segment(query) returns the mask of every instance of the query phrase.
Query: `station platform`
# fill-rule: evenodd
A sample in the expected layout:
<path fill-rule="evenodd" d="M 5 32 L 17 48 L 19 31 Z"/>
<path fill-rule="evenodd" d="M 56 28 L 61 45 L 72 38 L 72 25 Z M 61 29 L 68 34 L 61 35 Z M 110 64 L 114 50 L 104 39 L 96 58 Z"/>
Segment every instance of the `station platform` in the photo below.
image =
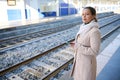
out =
<path fill-rule="evenodd" d="M 97 79 L 95 80 L 120 80 L 120 33 L 106 48 L 102 51 L 100 53 L 97 57 Z M 74 80 L 74 79 L 70 77 L 70 70 L 66 72 L 65 73 L 59 80 Z"/>
<path fill-rule="evenodd" d="M 26 20 L 28 19 L 24 20 L 16 20 L 5 22 L 0 22 L 0 29 L 12 28 L 17 27 L 30 25 L 35 24 L 40 24 L 48 22 L 60 21 L 59 20 L 70 18 L 68 19 L 73 18 L 74 18 L 78 16 L 80 16 L 80 14 L 76 14 L 74 15 L 66 16 L 64 16 L 60 17 L 62 16 L 58 17 L 60 16 L 54 17 L 47 17 L 35 19 L 30 19 Z"/>
<path fill-rule="evenodd" d="M 12 21 L 4 22 L 0 22 L 0 29 L 12 28 L 16 27 L 29 25 L 33 24 L 42 23 L 48 21 L 50 21 L 50 19 L 45 19 L 47 18 L 43 19 L 39 19 L 27 20 L 21 20 L 23 21 L 19 20 Z M 52 20 L 52 19 L 51 18 L 51 20 Z"/>
<path fill-rule="evenodd" d="M 120 80 L 120 46 L 115 53 L 108 62 L 102 70 L 97 77 L 97 80 Z"/>
<path fill-rule="evenodd" d="M 16 28 L 24 26 L 25 27 L 26 26 L 30 26 L 34 24 L 34 25 L 39 24 L 43 24 L 44 23 L 57 21 L 62 20 L 68 19 L 77 18 L 81 16 L 81 14 L 73 14 L 75 15 L 63 16 L 49 17 L 40 18 L 34 19 L 30 19 L 18 20 L 14 20 L 5 22 L 3 21 L 4 22 L 0 21 L 0 29 L 14 28 Z M 98 19 L 100 17 L 104 17 L 109 15 L 109 16 L 113 14 L 114 12 L 110 11 L 112 12 L 110 12 L 97 13 L 98 15 Z M 120 14 L 118 13 L 119 11 L 118 9 L 115 14 Z"/>

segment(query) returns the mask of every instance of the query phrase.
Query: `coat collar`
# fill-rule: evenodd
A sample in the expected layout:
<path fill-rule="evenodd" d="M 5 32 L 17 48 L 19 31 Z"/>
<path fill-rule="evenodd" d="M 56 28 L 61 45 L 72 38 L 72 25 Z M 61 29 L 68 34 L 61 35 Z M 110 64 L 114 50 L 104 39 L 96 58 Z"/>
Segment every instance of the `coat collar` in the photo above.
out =
<path fill-rule="evenodd" d="M 81 35 L 87 33 L 90 29 L 94 27 L 98 28 L 99 26 L 97 22 L 94 21 L 96 20 L 92 20 L 91 22 L 87 24 L 83 23 L 80 27 L 79 31 L 78 31 L 77 35 L 80 34 Z"/>

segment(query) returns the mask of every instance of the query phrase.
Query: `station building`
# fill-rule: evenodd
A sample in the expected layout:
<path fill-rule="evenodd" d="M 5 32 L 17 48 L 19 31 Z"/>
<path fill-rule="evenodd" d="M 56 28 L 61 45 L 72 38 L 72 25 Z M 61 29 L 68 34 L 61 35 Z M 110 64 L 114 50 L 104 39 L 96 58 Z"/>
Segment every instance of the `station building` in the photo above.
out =
<path fill-rule="evenodd" d="M 96 8 L 97 12 L 99 13 L 103 12 L 116 11 L 120 12 L 120 0 L 108 0 L 110 1 L 106 0 L 0 0 L 0 23 L 8 21 L 24 20 L 28 19 L 30 20 L 42 18 L 47 17 L 64 16 L 76 14 L 80 14 L 83 7 L 87 6 L 91 6 L 95 8 Z"/>

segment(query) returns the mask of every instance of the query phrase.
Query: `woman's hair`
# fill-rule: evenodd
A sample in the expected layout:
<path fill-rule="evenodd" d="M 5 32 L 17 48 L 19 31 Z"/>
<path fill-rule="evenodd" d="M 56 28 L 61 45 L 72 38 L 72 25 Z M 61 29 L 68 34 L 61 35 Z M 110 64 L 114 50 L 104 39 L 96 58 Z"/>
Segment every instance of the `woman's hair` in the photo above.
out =
<path fill-rule="evenodd" d="M 96 16 L 96 12 L 95 8 L 91 7 L 84 7 L 84 9 L 89 9 L 91 13 L 91 14 Z M 96 17 L 94 18 L 97 23 L 97 18 Z"/>

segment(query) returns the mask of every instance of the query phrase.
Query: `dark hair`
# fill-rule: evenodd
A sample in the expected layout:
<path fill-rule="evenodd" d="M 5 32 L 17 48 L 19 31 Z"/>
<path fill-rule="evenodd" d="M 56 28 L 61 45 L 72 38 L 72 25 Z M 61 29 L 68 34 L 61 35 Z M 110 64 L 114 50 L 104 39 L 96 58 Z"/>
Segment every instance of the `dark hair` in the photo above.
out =
<path fill-rule="evenodd" d="M 96 16 L 96 12 L 95 8 L 91 7 L 84 7 L 84 9 L 89 9 L 91 13 L 91 14 Z M 97 23 L 97 18 L 96 17 L 94 18 Z"/>

